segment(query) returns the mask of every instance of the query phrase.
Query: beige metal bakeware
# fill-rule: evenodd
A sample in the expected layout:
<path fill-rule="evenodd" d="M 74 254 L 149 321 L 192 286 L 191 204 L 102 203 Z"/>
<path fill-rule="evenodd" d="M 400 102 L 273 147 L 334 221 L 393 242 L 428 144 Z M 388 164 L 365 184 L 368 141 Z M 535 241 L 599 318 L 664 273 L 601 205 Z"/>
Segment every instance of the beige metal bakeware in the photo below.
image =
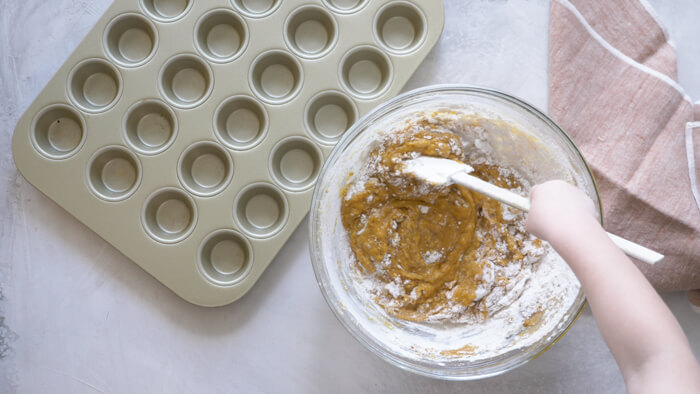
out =
<path fill-rule="evenodd" d="M 12 141 L 16 165 L 27 180 L 49 197 L 188 302 L 204 306 L 219 306 L 235 301 L 251 288 L 308 211 L 314 184 L 324 158 L 348 127 L 375 105 L 397 94 L 440 37 L 444 22 L 443 3 L 435 0 L 385 1 L 353 0 L 116 0 L 20 119 Z"/>

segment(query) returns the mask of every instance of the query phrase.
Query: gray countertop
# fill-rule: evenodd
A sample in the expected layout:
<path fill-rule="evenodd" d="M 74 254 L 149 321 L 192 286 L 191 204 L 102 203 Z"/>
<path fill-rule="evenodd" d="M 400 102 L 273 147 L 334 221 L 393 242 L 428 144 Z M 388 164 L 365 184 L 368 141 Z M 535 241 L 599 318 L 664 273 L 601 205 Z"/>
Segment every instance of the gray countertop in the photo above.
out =
<path fill-rule="evenodd" d="M 0 392 L 45 393 L 111 392 L 115 393 L 292 392 L 308 393 L 347 392 L 470 392 L 474 393 L 511 392 L 622 392 L 625 388 L 614 360 L 602 339 L 588 309 L 561 342 L 539 358 L 506 375 L 479 382 L 458 383 L 432 380 L 406 373 L 378 359 L 356 342 L 337 322 L 316 285 L 309 258 L 307 225 L 304 221 L 250 293 L 232 305 L 212 310 L 188 305 L 26 182 L 15 168 L 11 153 L 11 139 L 16 121 L 108 6 L 109 0 L 0 0 L 0 234 Z M 547 39 L 549 2 L 541 0 L 446 0 L 446 24 L 443 38 L 409 83 L 407 89 L 437 83 L 472 83 L 501 89 L 547 108 Z M 694 0 L 650 0 L 667 26 L 678 49 L 680 81 L 694 100 L 700 98 L 700 3 Z M 669 294 L 664 297 L 687 333 L 696 354 L 700 354 L 700 316 L 692 312 L 683 294 Z"/>

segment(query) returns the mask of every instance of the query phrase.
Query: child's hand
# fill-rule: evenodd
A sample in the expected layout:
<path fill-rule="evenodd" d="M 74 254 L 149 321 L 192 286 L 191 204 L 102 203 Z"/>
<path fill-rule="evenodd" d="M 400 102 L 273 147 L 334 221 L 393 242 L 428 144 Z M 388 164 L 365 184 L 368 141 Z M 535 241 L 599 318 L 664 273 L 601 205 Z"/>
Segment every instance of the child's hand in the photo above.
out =
<path fill-rule="evenodd" d="M 555 180 L 537 185 L 531 189 L 530 194 L 531 207 L 525 224 L 528 231 L 540 238 L 550 242 L 556 238 L 574 232 L 578 226 L 591 220 L 597 221 L 595 206 L 590 198 L 580 189 L 563 181 Z"/>
<path fill-rule="evenodd" d="M 530 193 L 531 208 L 525 224 L 528 231 L 550 243 L 561 257 L 569 264 L 581 283 L 601 332 L 616 359 L 625 379 L 629 392 L 647 392 L 700 393 L 700 368 L 692 352 L 682 329 L 663 301 L 633 263 L 615 245 L 602 228 L 597 218 L 594 204 L 582 190 L 562 181 L 551 181 L 533 187 Z"/>

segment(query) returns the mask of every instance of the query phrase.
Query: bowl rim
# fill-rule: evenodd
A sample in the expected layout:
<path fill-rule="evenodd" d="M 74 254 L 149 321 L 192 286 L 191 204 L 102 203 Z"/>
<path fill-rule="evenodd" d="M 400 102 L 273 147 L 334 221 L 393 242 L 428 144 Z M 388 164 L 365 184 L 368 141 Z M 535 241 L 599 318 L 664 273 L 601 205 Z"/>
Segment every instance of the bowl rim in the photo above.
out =
<path fill-rule="evenodd" d="M 326 302 L 336 318 L 351 336 L 378 357 L 403 370 L 427 377 L 451 381 L 464 381 L 479 380 L 497 376 L 513 370 L 540 356 L 555 345 L 571 328 L 580 317 L 588 304 L 586 296 L 582 292 L 583 300 L 570 323 L 560 332 L 552 337 L 552 341 L 531 357 L 515 362 L 500 370 L 496 370 L 477 375 L 463 374 L 447 374 L 443 372 L 460 372 L 455 370 L 449 371 L 443 370 L 438 367 L 429 368 L 402 358 L 386 350 L 360 330 L 352 326 L 345 316 L 345 312 L 340 310 L 333 301 L 331 292 L 322 276 L 326 272 L 325 267 L 318 259 L 316 251 L 320 249 L 315 223 L 318 221 L 318 205 L 324 192 L 321 181 L 338 155 L 342 154 L 348 142 L 359 135 L 368 119 L 380 115 L 404 100 L 429 94 L 450 93 L 478 94 L 505 101 L 515 105 L 535 116 L 561 135 L 572 148 L 583 164 L 591 180 L 597 198 L 600 221 L 603 225 L 603 209 L 598 186 L 591 168 L 570 136 L 549 116 L 524 100 L 507 93 L 487 87 L 465 84 L 436 84 L 415 89 L 401 94 L 378 105 L 357 120 L 344 134 L 328 156 L 319 173 L 312 197 L 309 225 L 309 251 L 316 281 Z"/>

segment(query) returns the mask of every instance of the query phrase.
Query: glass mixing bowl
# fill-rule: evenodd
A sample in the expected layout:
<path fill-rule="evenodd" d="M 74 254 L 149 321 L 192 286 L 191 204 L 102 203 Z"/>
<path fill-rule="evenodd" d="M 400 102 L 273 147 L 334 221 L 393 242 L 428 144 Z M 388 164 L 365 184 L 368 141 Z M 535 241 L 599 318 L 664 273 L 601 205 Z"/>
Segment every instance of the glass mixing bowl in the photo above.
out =
<path fill-rule="evenodd" d="M 586 192 L 595 203 L 602 222 L 599 197 L 592 174 L 580 152 L 565 132 L 544 114 L 532 106 L 507 94 L 484 88 L 451 85 L 426 87 L 403 94 L 377 107 L 352 126 L 335 147 L 322 169 L 314 192 L 310 220 L 311 239 L 310 244 L 312 263 L 319 286 L 327 302 L 343 326 L 361 343 L 381 358 L 399 367 L 422 375 L 451 380 L 474 380 L 502 374 L 532 360 L 553 345 L 570 327 L 580 314 L 585 304 L 583 292 L 579 291 L 573 303 L 561 307 L 568 308 L 554 328 L 528 345 L 515 348 L 485 359 L 449 358 L 437 358 L 418 349 L 411 344 L 429 344 L 442 334 L 433 325 L 424 327 L 419 324 L 406 322 L 388 315 L 370 299 L 361 296 L 357 289 L 356 271 L 351 262 L 351 252 L 341 244 L 344 230 L 340 218 L 340 204 L 342 191 L 351 175 L 359 169 L 371 149 L 373 134 L 389 128 L 416 111 L 431 111 L 437 109 L 456 109 L 477 114 L 481 117 L 500 120 L 514 126 L 512 130 L 490 136 L 497 160 L 501 166 L 519 168 L 532 175 L 529 181 L 534 184 L 551 179 L 563 179 L 575 184 Z"/>

